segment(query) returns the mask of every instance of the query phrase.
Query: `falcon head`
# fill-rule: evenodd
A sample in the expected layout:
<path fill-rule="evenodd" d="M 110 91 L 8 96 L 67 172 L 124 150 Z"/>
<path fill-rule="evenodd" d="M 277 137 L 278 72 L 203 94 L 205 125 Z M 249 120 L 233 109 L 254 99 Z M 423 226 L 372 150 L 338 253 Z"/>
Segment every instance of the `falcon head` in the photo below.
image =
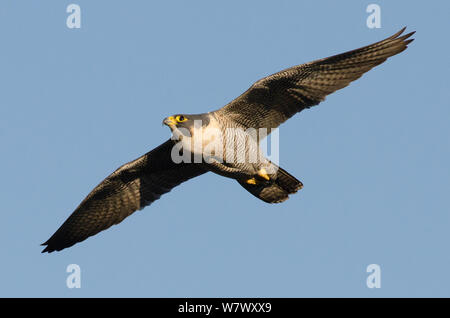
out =
<path fill-rule="evenodd" d="M 208 114 L 200 114 L 196 115 L 188 114 L 176 114 L 168 117 L 163 120 L 163 124 L 168 126 L 174 134 L 188 136 L 186 137 L 191 137 L 195 135 L 195 131 L 200 128 L 204 128 L 209 125 L 210 120 Z"/>

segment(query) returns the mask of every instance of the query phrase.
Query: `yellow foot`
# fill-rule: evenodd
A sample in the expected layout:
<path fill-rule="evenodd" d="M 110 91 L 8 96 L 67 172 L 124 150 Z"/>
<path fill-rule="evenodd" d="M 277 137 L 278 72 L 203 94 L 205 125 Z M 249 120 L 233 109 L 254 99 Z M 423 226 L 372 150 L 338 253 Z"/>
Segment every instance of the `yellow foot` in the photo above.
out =
<path fill-rule="evenodd" d="M 270 179 L 269 175 L 268 175 L 266 170 L 263 168 L 258 171 L 258 175 L 262 178 L 268 181 L 270 180 Z"/>
<path fill-rule="evenodd" d="M 253 178 L 246 180 L 246 183 L 249 184 L 256 185 L 256 183 L 257 183 L 255 178 Z"/>

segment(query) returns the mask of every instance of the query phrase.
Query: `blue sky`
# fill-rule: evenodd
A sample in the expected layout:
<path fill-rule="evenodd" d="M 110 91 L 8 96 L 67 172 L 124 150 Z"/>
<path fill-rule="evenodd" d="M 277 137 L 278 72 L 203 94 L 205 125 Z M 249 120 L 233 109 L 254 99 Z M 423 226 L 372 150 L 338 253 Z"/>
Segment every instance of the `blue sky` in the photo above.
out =
<path fill-rule="evenodd" d="M 450 184 L 450 114 L 448 18 L 450 11 L 449 2 L 369 1 L 159 1 L 6 1 L 0 2 L 0 136 L 2 176 L 0 238 L 0 296 L 57 297 L 379 297 L 449 296 Z M 405 26 L 418 32 L 408 50 L 382 64 L 346 88 L 328 97 L 326 102 L 292 118 L 280 128 L 280 165 L 303 182 L 305 188 L 281 205 L 269 205 L 256 199 L 234 182 L 211 174 L 189 181 L 111 229 L 59 253 L 41 254 L 41 244 L 56 230 L 93 187 L 116 168 L 162 143 L 171 135 L 167 127 L 161 127 L 162 118 L 177 113 L 200 113 L 221 107 L 247 89 L 254 81 L 287 67 L 350 50 L 383 39 Z M 81 6 L 81 29 L 66 28 L 66 7 L 72 2 Z M 371 289 L 366 287 L 366 266 L 379 263 L 381 270 L 381 289 Z M 66 266 L 77 263 L 81 269 L 81 289 L 66 288 Z M 368 29 L 366 7 L 373 2 L 381 6 L 381 29 Z"/>

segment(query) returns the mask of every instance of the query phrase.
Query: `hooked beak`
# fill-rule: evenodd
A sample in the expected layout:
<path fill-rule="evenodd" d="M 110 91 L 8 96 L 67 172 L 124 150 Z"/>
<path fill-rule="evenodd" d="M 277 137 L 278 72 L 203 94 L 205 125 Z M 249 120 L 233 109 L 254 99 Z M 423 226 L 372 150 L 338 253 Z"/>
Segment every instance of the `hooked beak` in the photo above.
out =
<path fill-rule="evenodd" d="M 169 126 L 169 127 L 171 126 L 175 126 L 177 123 L 174 117 L 173 116 L 169 116 L 171 117 L 168 117 L 163 120 L 163 124 Z"/>

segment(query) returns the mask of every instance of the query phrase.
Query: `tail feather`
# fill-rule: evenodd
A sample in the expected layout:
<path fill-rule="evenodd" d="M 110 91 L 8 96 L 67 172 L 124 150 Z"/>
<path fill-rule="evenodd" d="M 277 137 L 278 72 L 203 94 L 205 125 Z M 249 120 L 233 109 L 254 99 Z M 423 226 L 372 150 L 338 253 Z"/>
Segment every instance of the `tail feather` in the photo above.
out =
<path fill-rule="evenodd" d="M 295 193 L 303 187 L 303 186 L 302 182 L 297 179 L 286 171 L 280 167 L 277 172 L 277 178 L 275 182 L 283 189 L 290 194 L 291 194 Z"/>
<path fill-rule="evenodd" d="M 278 168 L 276 177 L 274 181 L 270 183 L 260 183 L 255 185 L 246 183 L 244 182 L 238 181 L 244 188 L 256 197 L 268 203 L 279 203 L 284 201 L 288 199 L 290 194 L 296 193 L 300 189 L 304 186 L 302 183 L 283 169 L 282 168 Z"/>

